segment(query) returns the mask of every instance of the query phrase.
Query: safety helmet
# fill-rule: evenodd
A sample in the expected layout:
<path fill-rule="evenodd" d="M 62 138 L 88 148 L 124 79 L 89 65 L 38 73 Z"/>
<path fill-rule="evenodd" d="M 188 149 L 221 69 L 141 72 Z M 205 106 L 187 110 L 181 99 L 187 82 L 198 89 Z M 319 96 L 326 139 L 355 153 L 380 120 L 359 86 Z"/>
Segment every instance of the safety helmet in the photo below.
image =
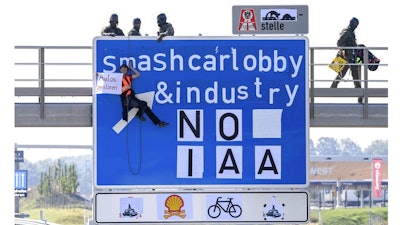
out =
<path fill-rule="evenodd" d="M 140 24 L 141 22 L 140 18 L 137 18 L 133 19 L 133 24 Z"/>
<path fill-rule="evenodd" d="M 165 14 L 163 13 L 162 13 L 158 15 L 157 18 L 157 22 L 158 24 L 162 24 L 166 23 L 167 18 Z"/>
<path fill-rule="evenodd" d="M 110 17 L 110 22 L 114 21 L 118 23 L 118 15 L 114 13 L 114 15 L 113 13 Z"/>

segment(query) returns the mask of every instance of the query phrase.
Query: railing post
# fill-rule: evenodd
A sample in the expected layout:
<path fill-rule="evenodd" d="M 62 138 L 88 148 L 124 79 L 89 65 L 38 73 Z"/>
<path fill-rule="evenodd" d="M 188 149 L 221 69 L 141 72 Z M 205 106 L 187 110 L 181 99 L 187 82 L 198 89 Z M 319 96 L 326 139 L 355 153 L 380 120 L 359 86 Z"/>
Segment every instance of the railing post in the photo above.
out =
<path fill-rule="evenodd" d="M 314 82 L 314 49 L 312 48 L 310 48 L 310 84 L 309 91 L 310 97 L 309 95 L 310 101 L 310 108 L 309 106 L 310 112 L 310 118 L 314 118 Z"/>
<path fill-rule="evenodd" d="M 40 47 L 39 50 L 39 80 L 40 94 L 39 98 L 40 108 L 40 118 L 43 119 L 44 119 L 45 98 L 44 94 L 45 83 L 45 79 L 44 75 L 45 73 L 44 68 L 45 70 L 45 66 L 44 59 L 45 61 L 44 54 L 44 47 Z"/>
<path fill-rule="evenodd" d="M 364 47 L 364 49 L 362 49 L 363 53 L 363 57 L 364 79 L 364 93 L 363 91 L 364 97 L 363 114 L 363 118 L 366 119 L 368 119 L 368 49 Z"/>

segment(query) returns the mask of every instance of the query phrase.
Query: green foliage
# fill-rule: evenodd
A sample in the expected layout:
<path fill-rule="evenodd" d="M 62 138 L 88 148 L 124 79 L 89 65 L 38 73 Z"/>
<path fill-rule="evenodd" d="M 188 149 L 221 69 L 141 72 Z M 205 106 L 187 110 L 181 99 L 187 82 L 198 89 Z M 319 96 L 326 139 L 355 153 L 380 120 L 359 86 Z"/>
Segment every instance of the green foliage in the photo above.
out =
<path fill-rule="evenodd" d="M 84 219 L 86 214 L 86 218 L 92 218 L 92 212 L 84 209 L 82 208 L 37 208 L 33 209 L 28 209 L 23 212 L 30 215 L 29 219 L 39 220 L 40 218 L 40 210 L 41 212 L 42 210 L 44 219 L 45 219 L 49 222 L 50 222 L 63 225 L 80 225 L 84 224 Z"/>
<path fill-rule="evenodd" d="M 341 151 L 341 155 L 346 156 L 357 156 L 362 155 L 361 147 L 349 138 L 344 138 L 346 139 L 341 139 L 340 142 Z"/>
<path fill-rule="evenodd" d="M 321 211 L 322 223 L 318 223 L 318 210 L 311 210 L 310 219 L 310 224 L 317 225 L 369 225 L 369 208 L 348 208 L 346 209 L 330 209 Z M 81 208 L 35 208 L 33 209 L 26 209 L 22 212 L 30 215 L 29 219 L 39 219 L 40 211 L 42 210 L 45 219 L 50 222 L 65 225 L 82 225 L 84 218 L 92 218 L 92 211 Z M 371 224 L 388 225 L 388 207 L 382 208 L 372 208 Z"/>
<path fill-rule="evenodd" d="M 336 138 L 328 137 L 320 137 L 316 143 L 312 139 L 309 144 L 310 150 L 310 155 L 328 155 L 345 156 L 378 155 L 388 155 L 388 140 L 376 140 L 372 141 L 368 147 L 363 150 L 362 151 L 361 147 L 350 138 L 341 139 L 339 142 Z"/>
<path fill-rule="evenodd" d="M 77 195 L 67 195 L 59 193 L 54 193 L 51 195 L 46 197 L 39 195 L 38 191 L 34 188 L 28 192 L 28 198 L 23 198 L 18 201 L 20 208 L 19 212 L 29 214 L 29 219 L 40 220 L 40 211 L 42 211 L 44 218 L 49 222 L 55 223 L 63 225 L 82 225 L 85 217 L 87 219 L 92 217 L 92 213 L 91 204 L 81 197 Z"/>
<path fill-rule="evenodd" d="M 336 138 L 324 137 L 322 137 L 318 139 L 318 143 L 316 147 L 317 149 L 317 151 L 316 151 L 318 155 L 340 155 L 340 145 L 337 140 Z"/>
<path fill-rule="evenodd" d="M 41 196 L 50 196 L 54 193 L 72 194 L 76 193 L 77 189 L 79 185 L 78 179 L 78 175 L 74 164 L 68 165 L 62 163 L 60 158 L 55 165 L 49 167 L 47 173 L 42 173 L 40 178 L 40 182 L 38 186 L 38 191 Z"/>
<path fill-rule="evenodd" d="M 375 140 L 365 149 L 364 153 L 368 155 L 387 155 L 388 153 L 388 140 Z"/>
<path fill-rule="evenodd" d="M 338 225 L 336 224 L 345 225 L 366 225 L 370 224 L 369 222 L 370 214 L 370 208 L 344 208 L 340 209 L 334 209 L 322 210 L 321 214 L 322 216 L 323 225 Z M 371 209 L 371 225 L 372 224 L 384 225 L 388 224 L 388 207 L 378 208 L 375 207 Z"/>
<path fill-rule="evenodd" d="M 80 194 L 88 196 L 91 195 L 92 189 L 92 176 L 93 172 L 92 163 L 92 155 L 82 155 L 78 157 L 74 156 L 62 157 L 56 160 L 50 159 L 41 160 L 37 162 L 33 163 L 27 160 L 20 164 L 20 169 L 24 169 L 29 171 L 28 181 L 29 187 L 43 187 L 44 183 L 40 184 L 40 182 L 44 182 L 45 179 L 42 176 L 48 172 L 48 168 L 51 167 L 58 168 L 59 166 L 58 160 L 60 160 L 62 170 L 54 173 L 58 175 L 56 177 L 62 176 L 64 172 L 64 165 L 74 165 L 74 173 L 76 173 L 77 179 L 72 181 L 72 191 L 77 192 L 77 190 Z M 60 186 L 60 182 L 54 185 Z M 77 187 L 75 191 L 73 190 Z"/>

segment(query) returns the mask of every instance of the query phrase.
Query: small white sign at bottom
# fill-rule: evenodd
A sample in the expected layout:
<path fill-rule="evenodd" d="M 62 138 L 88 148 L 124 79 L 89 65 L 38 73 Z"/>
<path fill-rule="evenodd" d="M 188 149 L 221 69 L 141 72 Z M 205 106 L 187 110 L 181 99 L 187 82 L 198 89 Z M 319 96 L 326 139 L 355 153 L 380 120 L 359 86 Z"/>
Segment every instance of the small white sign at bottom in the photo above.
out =
<path fill-rule="evenodd" d="M 150 192 L 143 191 L 143 192 L 117 192 L 95 193 L 94 216 L 94 220 L 96 224 L 125 224 L 140 223 L 181 224 L 184 222 L 186 224 L 238 224 L 251 224 L 263 222 L 284 223 L 300 223 L 307 224 L 309 221 L 309 195 L 307 191 L 279 191 L 267 192 L 257 191 L 235 192 L 199 191 L 183 191 L 171 192 L 167 191 L 163 192 L 158 191 Z"/>

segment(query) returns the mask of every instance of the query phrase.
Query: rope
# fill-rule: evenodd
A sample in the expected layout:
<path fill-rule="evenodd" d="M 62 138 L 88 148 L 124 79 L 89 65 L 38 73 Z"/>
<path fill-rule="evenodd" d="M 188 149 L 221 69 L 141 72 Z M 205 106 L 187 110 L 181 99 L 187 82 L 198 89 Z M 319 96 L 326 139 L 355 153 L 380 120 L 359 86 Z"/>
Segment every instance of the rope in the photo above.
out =
<path fill-rule="evenodd" d="M 140 121 L 139 134 L 139 162 L 138 167 L 136 172 L 132 167 L 131 161 L 130 158 L 130 154 L 129 135 L 129 124 L 127 124 L 126 141 L 127 161 L 129 168 L 130 171 L 132 175 L 138 175 L 141 169 L 142 163 L 142 121 Z M 130 98 L 128 96 L 127 98 L 127 103 L 126 107 L 127 117 L 129 117 L 129 102 Z M 128 38 L 128 53 L 132 52 L 131 51 L 130 44 L 130 38 Z M 135 89 L 133 87 L 134 84 L 132 79 L 131 82 L 131 88 Z M 130 61 L 128 64 L 128 68 L 130 69 Z M 134 94 L 135 94 L 132 90 L 131 95 Z M 126 119 L 129 121 L 129 118 Z"/>
<path fill-rule="evenodd" d="M 127 161 L 129 168 L 130 171 L 132 175 L 138 175 L 141 169 L 142 163 L 142 121 L 140 121 L 139 135 L 139 162 L 138 167 L 136 171 L 132 168 L 132 165 L 130 157 L 130 153 L 129 134 L 129 124 L 127 124 L 126 131 L 126 145 L 127 157 Z M 127 100 L 128 104 L 126 105 L 126 109 L 129 117 L 129 100 L 128 102 Z M 130 119 L 128 118 L 127 118 L 128 121 Z M 127 99 L 129 99 L 128 97 Z"/>

